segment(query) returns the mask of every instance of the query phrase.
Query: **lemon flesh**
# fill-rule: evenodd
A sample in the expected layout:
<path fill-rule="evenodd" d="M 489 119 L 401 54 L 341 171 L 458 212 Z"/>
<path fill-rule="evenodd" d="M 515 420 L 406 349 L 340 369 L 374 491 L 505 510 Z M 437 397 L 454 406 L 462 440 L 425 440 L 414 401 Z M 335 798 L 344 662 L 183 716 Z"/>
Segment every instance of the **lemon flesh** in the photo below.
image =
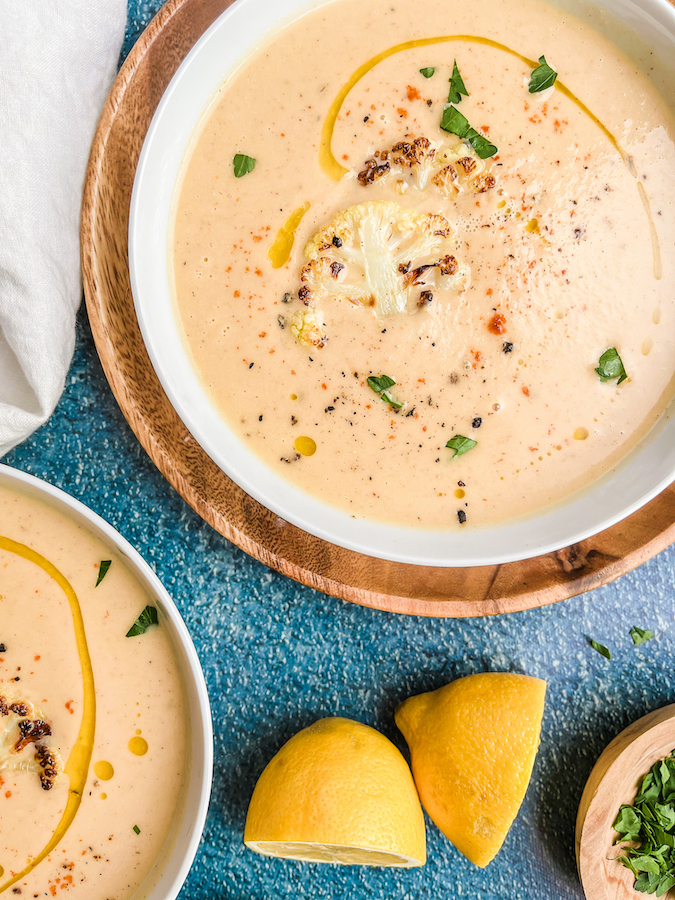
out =
<path fill-rule="evenodd" d="M 438 827 L 466 857 L 480 867 L 486 866 L 498 852 L 519 809 L 527 789 L 539 743 L 546 685 L 542 680 L 518 674 L 484 673 L 460 679 L 436 691 L 409 698 L 396 710 L 395 719 L 410 748 L 414 779 L 424 808 Z"/>
<path fill-rule="evenodd" d="M 321 862 L 406 867 L 423 865 L 426 860 L 426 839 L 423 813 L 409 767 L 398 749 L 383 735 L 368 726 L 343 718 L 334 717 L 320 720 L 292 737 L 271 760 L 258 780 L 248 809 L 244 841 L 249 848 L 265 855 Z"/>
<path fill-rule="evenodd" d="M 312 862 L 319 862 L 346 865 L 360 865 L 405 868 L 417 867 L 423 864 L 421 860 L 394 853 L 360 847 L 332 844 L 291 842 L 247 841 L 246 846 L 262 855 Z"/>

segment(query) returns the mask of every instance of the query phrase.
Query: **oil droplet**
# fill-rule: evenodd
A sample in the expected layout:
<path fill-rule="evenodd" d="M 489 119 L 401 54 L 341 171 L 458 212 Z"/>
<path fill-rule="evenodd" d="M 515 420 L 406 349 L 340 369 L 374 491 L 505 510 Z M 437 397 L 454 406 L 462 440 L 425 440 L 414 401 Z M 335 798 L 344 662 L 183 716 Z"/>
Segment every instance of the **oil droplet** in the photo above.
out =
<path fill-rule="evenodd" d="M 293 400 L 297 400 L 297 394 L 294 394 L 294 393 L 290 395 L 290 399 Z"/>
<path fill-rule="evenodd" d="M 652 316 L 652 320 L 654 324 L 659 324 L 661 319 L 661 309 L 657 307 L 654 311 Z"/>
<path fill-rule="evenodd" d="M 565 315 L 564 311 L 560 310 L 558 310 L 555 315 L 556 319 L 561 320 L 563 319 Z"/>
<path fill-rule="evenodd" d="M 651 338 L 647 338 L 642 345 L 642 354 L 646 356 L 650 353 L 653 346 L 653 342 Z"/>
<path fill-rule="evenodd" d="M 104 781 L 108 781 L 112 779 L 114 775 L 114 770 L 112 765 L 108 761 L 102 760 L 95 763 L 94 770 L 96 777 Z"/>
<path fill-rule="evenodd" d="M 303 217 L 310 207 L 310 203 L 306 201 L 302 206 L 293 211 L 286 221 L 281 227 L 278 232 L 274 242 L 268 251 L 268 256 L 274 268 L 280 268 L 285 265 L 289 258 L 293 247 L 295 237 L 295 233 Z"/>
<path fill-rule="evenodd" d="M 102 794 L 101 792 L 100 798 L 103 800 L 107 799 L 107 795 L 104 791 Z"/>
<path fill-rule="evenodd" d="M 312 438 L 305 436 L 299 436 L 294 443 L 295 450 L 305 456 L 312 456 L 316 451 L 316 443 Z"/>
<path fill-rule="evenodd" d="M 505 207 L 506 203 L 506 201 L 505 200 L 501 200 L 497 205 L 497 208 L 501 208 Z"/>
<path fill-rule="evenodd" d="M 460 499 L 464 497 L 465 495 L 465 491 L 460 488 L 459 488 L 455 490 L 455 494 L 456 498 Z"/>
<path fill-rule="evenodd" d="M 143 737 L 136 736 L 131 738 L 128 744 L 129 750 L 134 754 L 138 756 L 142 756 L 146 754 L 148 750 L 148 744 Z"/>
<path fill-rule="evenodd" d="M 589 435 L 589 430 L 583 427 L 580 427 L 575 430 L 574 435 L 574 440 L 586 440 Z"/>
<path fill-rule="evenodd" d="M 136 729 L 135 732 L 136 735 L 138 735 L 142 734 L 142 730 L 140 729 Z"/>
<path fill-rule="evenodd" d="M 560 445 L 556 445 L 555 448 L 557 451 L 561 451 L 562 450 L 562 446 Z"/>
<path fill-rule="evenodd" d="M 537 219 L 533 218 L 527 223 L 525 231 L 532 233 L 539 233 L 539 224 Z"/>

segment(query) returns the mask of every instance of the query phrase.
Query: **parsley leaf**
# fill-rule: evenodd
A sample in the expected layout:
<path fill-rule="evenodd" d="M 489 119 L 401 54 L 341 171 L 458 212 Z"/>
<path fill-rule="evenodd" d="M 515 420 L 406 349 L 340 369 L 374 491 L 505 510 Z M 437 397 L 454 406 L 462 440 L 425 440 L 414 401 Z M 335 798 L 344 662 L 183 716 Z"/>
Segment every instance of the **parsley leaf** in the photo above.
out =
<path fill-rule="evenodd" d="M 628 377 L 624 367 L 620 356 L 615 348 L 610 348 L 602 354 L 599 360 L 599 365 L 595 370 L 603 383 L 618 378 L 617 385 L 621 384 Z"/>
<path fill-rule="evenodd" d="M 543 55 L 538 59 L 539 64 L 532 72 L 529 84 L 529 93 L 534 93 L 543 91 L 550 87 L 555 83 L 557 76 L 557 72 L 550 67 L 546 62 L 545 58 Z"/>
<path fill-rule="evenodd" d="M 654 632 L 648 629 L 644 630 L 634 625 L 630 630 L 630 635 L 635 646 L 638 646 L 654 638 Z"/>
<path fill-rule="evenodd" d="M 477 441 L 458 434 L 453 436 L 446 444 L 446 447 L 455 451 L 453 459 L 467 452 L 472 449 L 477 445 Z"/>
<path fill-rule="evenodd" d="M 453 71 L 450 80 L 450 87 L 448 97 L 448 103 L 458 104 L 461 100 L 461 95 L 469 96 L 458 68 L 456 60 L 455 59 L 453 66 Z"/>
<path fill-rule="evenodd" d="M 589 637 L 588 639 L 590 646 L 604 657 L 611 660 L 611 653 L 609 649 L 605 646 L 592 639 Z"/>
<path fill-rule="evenodd" d="M 403 403 L 395 400 L 388 389 L 396 384 L 395 380 L 386 375 L 381 376 L 368 376 L 367 381 L 370 388 L 383 400 L 396 409 L 402 409 Z"/>
<path fill-rule="evenodd" d="M 420 74 L 421 74 L 427 79 L 431 78 L 434 74 L 436 70 L 435 67 L 426 67 L 419 70 Z"/>
<path fill-rule="evenodd" d="M 253 171 L 256 161 L 255 159 L 244 154 L 236 154 L 233 159 L 234 173 L 235 177 L 239 178 Z"/>
<path fill-rule="evenodd" d="M 158 624 L 158 615 L 157 610 L 154 606 L 147 605 L 138 617 L 127 633 L 125 637 L 131 637 L 144 634 L 150 626 Z"/>
<path fill-rule="evenodd" d="M 486 159 L 494 155 L 498 152 L 498 148 L 489 141 L 470 126 L 467 119 L 454 106 L 449 106 L 444 109 L 440 127 L 447 132 L 452 133 L 463 139 L 468 141 L 481 159 Z"/>
<path fill-rule="evenodd" d="M 111 560 L 101 560 L 99 567 L 99 571 L 97 579 L 95 586 L 96 588 L 101 583 L 107 573 L 109 569 L 111 564 Z"/>
<path fill-rule="evenodd" d="M 133 830 L 137 836 L 138 835 L 140 834 L 140 828 L 136 825 L 133 826 Z"/>

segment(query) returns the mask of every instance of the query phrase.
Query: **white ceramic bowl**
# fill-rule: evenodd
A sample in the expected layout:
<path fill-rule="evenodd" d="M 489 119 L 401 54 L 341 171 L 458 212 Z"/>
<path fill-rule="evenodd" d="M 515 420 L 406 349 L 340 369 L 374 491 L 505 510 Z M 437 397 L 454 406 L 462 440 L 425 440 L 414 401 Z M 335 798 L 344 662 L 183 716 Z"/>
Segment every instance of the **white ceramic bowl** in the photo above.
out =
<path fill-rule="evenodd" d="M 169 279 L 170 257 L 169 236 L 176 181 L 195 129 L 218 86 L 258 46 L 266 33 L 328 0 L 237 0 L 206 32 L 185 59 L 167 89 L 149 128 L 137 169 L 131 203 L 129 242 L 131 284 L 139 323 L 153 366 L 176 411 L 205 451 L 245 491 L 286 520 L 327 541 L 372 556 L 423 565 L 464 566 L 502 563 L 542 554 L 578 542 L 618 522 L 657 495 L 675 479 L 675 420 L 670 409 L 642 443 L 623 462 L 583 493 L 543 513 L 496 527 L 449 533 L 405 529 L 374 522 L 360 521 L 301 492 L 280 478 L 248 450 L 215 409 L 195 373 L 177 327 Z M 557 4 L 611 34 L 624 52 L 634 55 L 651 51 L 651 74 L 666 97 L 675 90 L 675 8 L 665 0 L 557 0 Z"/>
<path fill-rule="evenodd" d="M 197 851 L 207 815 L 213 772 L 213 732 L 208 694 L 200 663 L 188 631 L 178 610 L 156 575 L 135 549 L 104 520 L 81 503 L 62 491 L 43 481 L 0 463 L 0 487 L 12 488 L 53 507 L 73 521 L 80 524 L 123 557 L 127 566 L 165 615 L 164 622 L 169 632 L 183 677 L 191 719 L 189 732 L 187 777 L 182 792 L 175 821 L 165 844 L 152 870 L 134 895 L 139 900 L 175 900 L 186 878 Z"/>

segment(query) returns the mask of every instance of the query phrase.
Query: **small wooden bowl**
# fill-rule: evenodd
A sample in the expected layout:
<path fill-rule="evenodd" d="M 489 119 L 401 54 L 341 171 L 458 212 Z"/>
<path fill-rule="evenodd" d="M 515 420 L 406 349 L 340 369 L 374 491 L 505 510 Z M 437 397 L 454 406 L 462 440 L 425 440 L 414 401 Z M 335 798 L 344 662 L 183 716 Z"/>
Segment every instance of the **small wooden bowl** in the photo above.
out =
<path fill-rule="evenodd" d="M 614 859 L 619 855 L 619 849 L 613 845 L 617 835 L 613 828 L 620 806 L 632 803 L 640 781 L 655 762 L 669 755 L 675 747 L 675 703 L 649 714 L 638 720 L 623 731 L 606 747 L 593 768 L 585 787 L 578 810 L 575 841 L 578 871 L 587 900 L 635 900 L 642 895 L 633 890 L 633 873 Z"/>

